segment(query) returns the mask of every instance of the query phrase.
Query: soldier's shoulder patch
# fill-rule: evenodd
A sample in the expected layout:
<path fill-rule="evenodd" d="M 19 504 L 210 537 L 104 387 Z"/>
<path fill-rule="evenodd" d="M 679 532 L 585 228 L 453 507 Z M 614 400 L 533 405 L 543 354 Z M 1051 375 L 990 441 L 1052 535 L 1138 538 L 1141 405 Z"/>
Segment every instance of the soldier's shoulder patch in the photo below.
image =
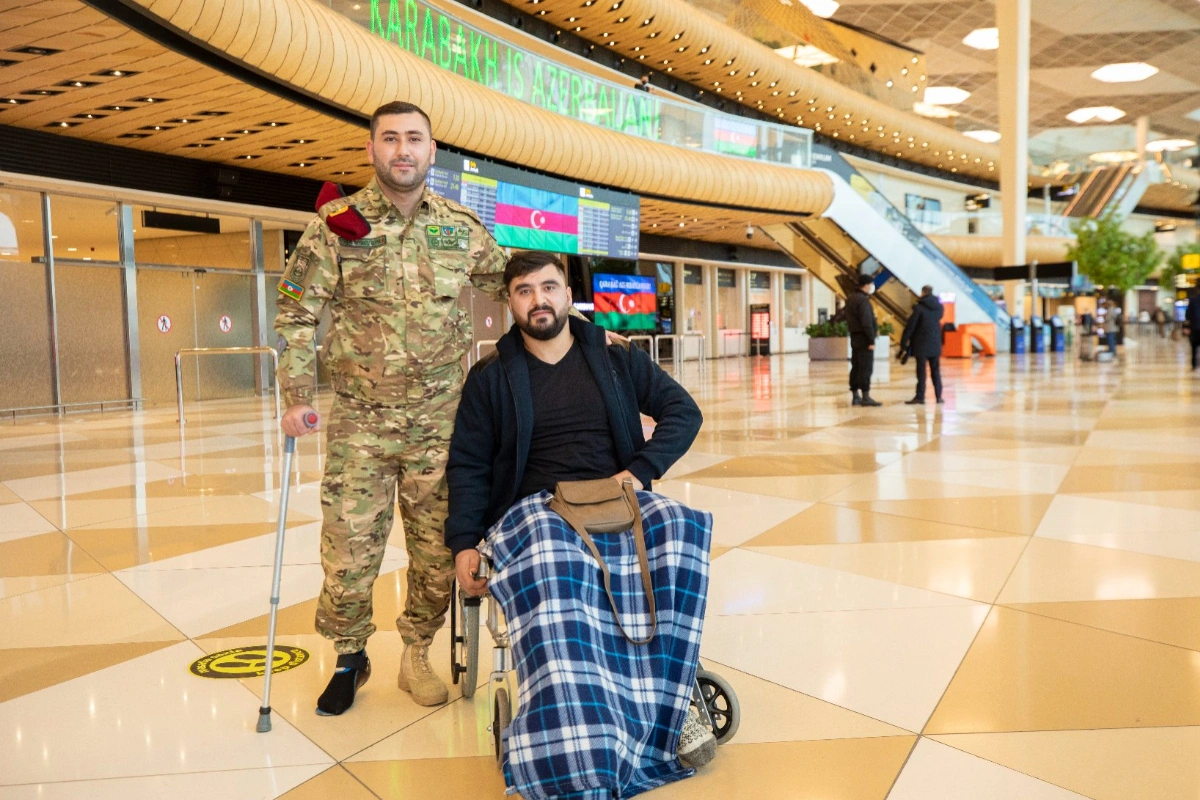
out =
<path fill-rule="evenodd" d="M 279 293 L 298 302 L 303 297 L 305 290 L 302 286 L 284 277 L 279 284 L 277 288 Z"/>
<path fill-rule="evenodd" d="M 317 263 L 318 258 L 314 252 L 306 246 L 298 248 L 287 271 L 287 278 L 294 283 L 301 284 L 306 282 L 310 273 Z"/>

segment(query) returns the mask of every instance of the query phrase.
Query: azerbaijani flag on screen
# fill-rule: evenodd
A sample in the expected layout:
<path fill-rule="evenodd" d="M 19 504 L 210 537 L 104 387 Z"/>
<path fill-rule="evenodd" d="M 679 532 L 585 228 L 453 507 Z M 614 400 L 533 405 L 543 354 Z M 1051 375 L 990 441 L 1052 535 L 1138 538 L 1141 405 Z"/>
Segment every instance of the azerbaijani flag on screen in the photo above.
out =
<path fill-rule="evenodd" d="M 642 276 L 593 274 L 594 322 L 607 330 L 654 330 L 657 324 L 656 278 Z"/>
<path fill-rule="evenodd" d="M 719 119 L 714 125 L 714 148 L 717 152 L 753 158 L 757 155 L 757 127 L 752 123 L 743 123 L 732 120 Z"/>
<path fill-rule="evenodd" d="M 535 250 L 544 250 L 563 253 L 578 253 L 578 198 L 537 189 L 500 182 L 497 188 L 494 235 L 501 246 Z"/>

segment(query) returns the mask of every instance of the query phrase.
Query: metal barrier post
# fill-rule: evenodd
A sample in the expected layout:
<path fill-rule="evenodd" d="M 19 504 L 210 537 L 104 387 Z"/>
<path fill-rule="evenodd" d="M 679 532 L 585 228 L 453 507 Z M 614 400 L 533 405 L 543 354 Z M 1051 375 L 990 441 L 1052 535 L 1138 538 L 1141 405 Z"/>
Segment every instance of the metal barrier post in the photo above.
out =
<path fill-rule="evenodd" d="M 268 354 L 272 357 L 274 372 L 277 378 L 274 382 L 274 396 L 275 404 L 274 419 L 280 419 L 280 395 L 278 377 L 278 354 L 274 348 L 263 346 L 248 347 L 204 348 L 187 348 L 179 350 L 175 356 L 175 364 L 177 391 L 178 422 L 181 427 L 186 423 L 184 412 L 184 402 L 182 382 L 181 360 L 183 355 L 252 354 Z"/>
<path fill-rule="evenodd" d="M 644 340 L 648 342 L 650 346 L 648 351 L 651 358 L 654 363 L 658 363 L 657 353 L 655 351 L 655 337 L 648 335 L 633 335 L 628 337 L 631 344 L 636 341 Z"/>
<path fill-rule="evenodd" d="M 705 349 L 706 339 L 703 333 L 690 332 L 683 335 L 683 344 L 686 345 L 686 340 L 690 338 L 694 338 L 699 340 L 698 354 L 699 370 L 702 377 L 706 375 L 706 356 Z"/>
<path fill-rule="evenodd" d="M 482 358 L 482 347 L 485 345 L 490 345 L 494 347 L 498 344 L 498 340 L 481 340 L 476 343 L 474 350 L 474 358 L 472 359 L 470 351 L 468 354 L 468 362 L 467 366 L 468 370 Z"/>

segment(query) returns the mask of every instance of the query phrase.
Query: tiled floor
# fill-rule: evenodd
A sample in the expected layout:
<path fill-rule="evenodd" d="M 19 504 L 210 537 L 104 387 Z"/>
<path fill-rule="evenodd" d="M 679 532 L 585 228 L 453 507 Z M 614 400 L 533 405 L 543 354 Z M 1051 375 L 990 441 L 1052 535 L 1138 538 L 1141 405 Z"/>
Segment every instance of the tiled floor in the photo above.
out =
<path fill-rule="evenodd" d="M 697 777 L 651 794 L 663 798 L 820 798 L 824 800 L 1153 799 L 1200 797 L 1200 456 L 1200 379 L 1185 368 L 1183 346 L 1148 339 L 1117 364 L 1082 364 L 1056 355 L 946 362 L 946 405 L 910 408 L 911 371 L 879 364 L 881 409 L 851 408 L 842 366 L 795 357 L 711 362 L 704 378 L 689 364 L 683 379 L 704 407 L 707 421 L 692 451 L 657 488 L 715 515 L 712 580 L 702 657 L 738 689 L 743 715 L 740 732 Z M 334 664 L 331 648 L 311 630 L 318 584 L 320 440 L 302 441 L 291 502 L 279 631 L 281 643 L 306 648 L 312 660 L 275 678 L 275 731 L 254 733 L 261 680 L 221 681 L 193 677 L 187 665 L 206 652 L 264 642 L 280 465 L 274 425 L 259 402 L 228 401 L 194 406 L 182 445 L 172 409 L 0 423 L 0 798 L 499 798 L 504 789 L 492 757 L 486 691 L 435 710 L 416 706 L 392 683 L 402 644 L 389 622 L 402 604 L 406 554 L 391 545 L 375 593 L 379 632 L 370 643 L 376 674 L 349 715 L 320 719 L 312 707 Z M 435 644 L 435 668 L 447 674 L 445 631 Z"/>

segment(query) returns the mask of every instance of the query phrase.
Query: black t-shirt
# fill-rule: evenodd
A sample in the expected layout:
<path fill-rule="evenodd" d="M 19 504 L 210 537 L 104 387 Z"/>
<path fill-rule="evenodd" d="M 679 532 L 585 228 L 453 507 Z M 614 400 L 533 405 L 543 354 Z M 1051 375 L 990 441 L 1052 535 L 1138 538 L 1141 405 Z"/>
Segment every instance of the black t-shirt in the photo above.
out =
<path fill-rule="evenodd" d="M 594 377 L 584 358 L 580 343 L 577 339 L 564 358 L 556 364 L 547 364 L 526 352 L 531 387 L 534 421 L 529 456 L 518 495 L 520 499 L 542 490 L 552 491 L 559 480 L 582 480 L 610 477 L 621 471 L 607 417 L 606 407 Z"/>

